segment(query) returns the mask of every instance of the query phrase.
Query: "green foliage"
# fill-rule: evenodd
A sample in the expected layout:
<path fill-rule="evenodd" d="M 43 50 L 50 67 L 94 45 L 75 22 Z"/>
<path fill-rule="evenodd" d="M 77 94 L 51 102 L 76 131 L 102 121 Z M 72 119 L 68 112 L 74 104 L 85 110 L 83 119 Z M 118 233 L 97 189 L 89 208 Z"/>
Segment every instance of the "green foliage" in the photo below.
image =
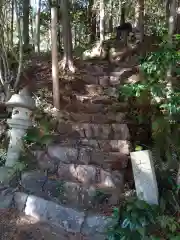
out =
<path fill-rule="evenodd" d="M 140 240 L 145 239 L 149 240 L 162 239 L 166 240 L 171 239 L 177 239 L 180 237 L 180 233 L 177 232 L 180 228 L 180 225 L 175 217 L 167 215 L 161 208 L 155 205 L 150 205 L 145 202 L 134 197 L 132 197 L 123 204 L 120 209 L 115 208 L 113 214 L 112 218 L 114 222 L 114 226 L 109 229 L 107 233 L 108 237 L 108 240 Z"/>
<path fill-rule="evenodd" d="M 50 134 L 50 123 L 45 120 L 41 120 L 38 127 L 34 127 L 29 129 L 24 137 L 24 139 L 27 143 L 32 144 L 36 144 L 42 147 L 45 147 L 49 145 L 53 140 L 53 136 L 54 135 Z"/>
<path fill-rule="evenodd" d="M 179 112 L 180 95 L 179 92 L 175 90 L 171 93 L 167 99 L 167 92 L 168 90 L 166 86 L 168 82 L 167 75 L 168 66 L 173 66 L 177 72 L 177 64 L 180 59 L 179 53 L 178 53 L 176 44 L 175 43 L 172 48 L 165 40 L 160 46 L 159 50 L 155 52 L 149 54 L 144 58 L 140 60 L 141 71 L 143 72 L 144 76 L 144 81 L 133 84 L 127 84 L 123 86 L 120 90 L 122 96 L 129 97 L 134 97 L 138 98 L 146 91 L 151 91 L 152 100 L 156 102 L 156 98 L 160 99 L 163 103 L 159 106 L 170 114 Z"/>
<path fill-rule="evenodd" d="M 172 171 L 171 169 L 167 170 L 164 171 L 158 168 L 157 171 L 157 177 L 159 188 L 159 193 L 161 197 L 160 202 L 160 206 L 163 212 L 165 212 L 165 211 L 169 214 L 173 216 L 178 216 L 178 215 L 180 212 L 180 189 L 178 185 L 177 187 L 176 180 L 176 171 Z"/>
<path fill-rule="evenodd" d="M 110 194 L 105 193 L 103 190 L 99 189 L 97 190 L 96 190 L 94 195 L 93 198 L 93 202 L 96 203 L 102 204 L 104 201 L 110 197 Z"/>
<path fill-rule="evenodd" d="M 160 45 L 158 51 L 148 54 L 144 59 L 140 59 L 140 64 L 144 79 L 140 82 L 133 84 L 127 84 L 120 88 L 120 93 L 126 100 L 131 98 L 135 98 L 137 102 L 141 102 L 143 104 L 149 101 L 149 105 L 151 104 L 152 109 L 156 110 L 149 113 L 152 120 L 152 133 L 154 145 L 157 149 L 153 152 L 157 155 L 154 155 L 155 159 L 162 160 L 157 163 L 159 164 L 164 160 L 171 162 L 176 158 L 177 161 L 180 151 L 180 143 L 177 130 L 179 127 L 179 123 L 175 119 L 179 119 L 180 113 L 180 96 L 179 89 L 174 86 L 169 89 L 168 85 L 169 83 L 169 78 L 167 77 L 167 73 L 168 69 L 171 69 L 173 74 L 178 71 L 178 64 L 180 60 L 180 56 L 178 50 L 177 52 L 180 37 L 176 36 L 174 40 L 173 47 L 169 45 L 167 41 L 164 40 Z M 145 120 L 148 113 L 146 112 L 143 117 L 140 113 L 137 117 L 140 123 Z M 175 158 L 172 156 L 176 156 Z M 167 164 L 167 168 L 169 167 Z"/>

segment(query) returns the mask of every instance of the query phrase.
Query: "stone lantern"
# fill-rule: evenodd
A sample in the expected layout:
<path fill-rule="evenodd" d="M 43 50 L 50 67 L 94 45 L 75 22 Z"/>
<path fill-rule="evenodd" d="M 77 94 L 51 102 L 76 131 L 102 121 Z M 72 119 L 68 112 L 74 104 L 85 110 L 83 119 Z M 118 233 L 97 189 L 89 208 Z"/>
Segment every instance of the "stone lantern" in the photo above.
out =
<path fill-rule="evenodd" d="M 5 167 L 0 168 L 0 182 L 2 182 L 8 178 L 8 174 L 5 173 L 10 170 L 11 173 L 13 168 L 16 165 L 19 159 L 23 146 L 23 137 L 25 134 L 27 129 L 32 126 L 31 117 L 32 112 L 35 107 L 35 102 L 30 95 L 27 88 L 23 88 L 19 93 L 20 94 L 14 94 L 6 104 L 8 108 L 12 109 L 12 115 L 11 119 L 8 119 L 7 122 L 10 128 L 9 136 L 10 138 L 9 144 L 7 152 L 7 156 L 5 164 Z"/>

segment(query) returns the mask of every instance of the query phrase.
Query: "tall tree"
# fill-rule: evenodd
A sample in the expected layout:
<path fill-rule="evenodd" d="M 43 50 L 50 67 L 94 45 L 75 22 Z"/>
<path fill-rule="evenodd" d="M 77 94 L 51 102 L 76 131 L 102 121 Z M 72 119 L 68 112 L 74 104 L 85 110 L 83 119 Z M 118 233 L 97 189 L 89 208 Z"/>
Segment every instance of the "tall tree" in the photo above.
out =
<path fill-rule="evenodd" d="M 29 20 L 30 0 L 24 0 L 23 3 L 23 43 L 25 51 L 27 48 L 28 50 L 29 44 Z"/>
<path fill-rule="evenodd" d="M 96 37 L 96 10 L 94 8 L 94 0 L 89 0 L 88 5 L 88 19 L 89 35 L 89 43 L 93 43 L 95 41 Z"/>
<path fill-rule="evenodd" d="M 62 23 L 62 27 L 64 48 L 64 54 L 61 66 L 62 66 L 63 69 L 67 68 L 68 69 L 72 72 L 75 72 L 75 68 L 73 62 L 72 45 L 72 39 L 71 26 L 69 12 L 69 0 L 61 0 L 61 5 Z"/>
<path fill-rule="evenodd" d="M 121 3 L 121 13 L 120 24 L 124 24 L 126 20 L 125 18 L 126 18 L 125 14 L 126 16 L 126 4 L 125 3 Z"/>
<path fill-rule="evenodd" d="M 178 1 L 177 4 L 177 12 L 176 10 L 177 14 L 176 27 L 175 32 L 177 33 L 175 34 L 180 34 L 180 1 Z"/>
<path fill-rule="evenodd" d="M 11 49 L 13 46 L 13 39 L 14 25 L 14 0 L 12 0 L 11 3 L 11 28 L 10 26 L 11 32 L 11 36 L 10 41 Z"/>
<path fill-rule="evenodd" d="M 140 34 L 140 42 L 143 42 L 144 36 L 144 0 L 137 0 L 137 2 L 135 6 L 135 27 L 139 30 Z"/>
<path fill-rule="evenodd" d="M 109 33 L 112 33 L 113 31 L 113 0 L 110 0 L 109 3 L 109 9 L 110 7 L 109 16 L 109 22 L 108 26 L 109 30 Z"/>
<path fill-rule="evenodd" d="M 36 30 L 35 35 L 35 52 L 40 53 L 40 22 L 41 6 L 41 0 L 39 0 L 37 1 L 36 12 L 36 16 L 35 23 L 36 21 L 35 32 Z"/>
<path fill-rule="evenodd" d="M 57 8 L 56 1 L 52 1 L 51 6 L 51 33 L 52 51 L 52 72 L 53 90 L 53 104 L 56 109 L 60 109 L 60 97 L 59 84 L 59 80 L 58 63 L 58 56 L 57 39 Z"/>
<path fill-rule="evenodd" d="M 102 43 L 104 41 L 105 27 L 105 7 L 104 0 L 100 0 L 100 8 L 99 6 L 100 12 L 100 26 L 99 24 L 100 28 L 100 42 Z"/>

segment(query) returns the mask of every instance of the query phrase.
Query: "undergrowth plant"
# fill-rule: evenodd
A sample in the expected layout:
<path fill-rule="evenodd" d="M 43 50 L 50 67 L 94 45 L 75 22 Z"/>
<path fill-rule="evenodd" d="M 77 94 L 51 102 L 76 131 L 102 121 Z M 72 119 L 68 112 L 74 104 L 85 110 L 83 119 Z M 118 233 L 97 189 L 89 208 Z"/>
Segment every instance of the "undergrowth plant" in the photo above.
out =
<path fill-rule="evenodd" d="M 152 110 L 149 114 L 151 118 L 152 136 L 153 141 L 151 144 L 155 163 L 160 197 L 159 206 L 150 206 L 145 202 L 136 198 L 131 198 L 122 204 L 121 209 L 115 209 L 113 214 L 114 226 L 108 230 L 108 240 L 180 240 L 180 190 L 176 183 L 177 168 L 180 154 L 179 122 L 180 112 L 180 93 L 178 83 L 173 81 L 180 72 L 178 66 L 180 62 L 180 55 L 178 51 L 178 47 L 180 36 L 177 36 L 172 47 L 165 41 L 159 46 L 159 50 L 148 55 L 143 59 L 140 60 L 140 67 L 143 74 L 143 80 L 134 84 L 127 84 L 120 88 L 120 95 L 127 100 L 132 98 L 137 100 L 137 102 L 143 104 L 149 101 Z M 168 70 L 172 70 L 172 79 L 167 77 Z M 170 88 L 167 86 L 170 82 Z M 141 115 L 141 120 L 143 119 Z"/>
<path fill-rule="evenodd" d="M 147 204 L 145 201 L 137 199 L 136 197 L 132 197 L 123 204 L 120 209 L 116 208 L 114 210 L 112 217 L 114 224 L 111 228 L 109 228 L 107 232 L 107 240 L 176 240 L 180 239 L 180 224 L 177 220 L 176 217 L 166 214 L 166 211 L 161 206 L 151 205 Z"/>
<path fill-rule="evenodd" d="M 177 80 L 175 81 L 175 77 L 169 78 L 167 75 L 168 70 L 172 70 L 172 75 L 175 76 L 179 75 L 180 68 L 178 68 L 180 61 L 180 54 L 177 49 L 180 41 L 180 36 L 177 34 L 172 47 L 168 42 L 164 40 L 160 45 L 158 51 L 149 54 L 144 58 L 140 60 L 140 68 L 143 76 L 143 80 L 134 84 L 127 84 L 121 87 L 119 92 L 121 96 L 127 99 L 134 98 L 143 105 L 144 103 L 149 101 L 152 111 L 147 113 L 142 117 L 146 117 L 149 113 L 152 123 L 153 148 L 156 147 L 155 151 L 152 151 L 162 160 L 161 163 L 165 162 L 169 162 L 178 161 L 178 157 L 180 153 L 180 142 L 178 134 L 179 125 L 180 121 L 178 120 L 180 116 L 180 91 Z M 139 114 L 138 118 L 143 119 Z M 170 83 L 171 88 L 167 87 Z"/>

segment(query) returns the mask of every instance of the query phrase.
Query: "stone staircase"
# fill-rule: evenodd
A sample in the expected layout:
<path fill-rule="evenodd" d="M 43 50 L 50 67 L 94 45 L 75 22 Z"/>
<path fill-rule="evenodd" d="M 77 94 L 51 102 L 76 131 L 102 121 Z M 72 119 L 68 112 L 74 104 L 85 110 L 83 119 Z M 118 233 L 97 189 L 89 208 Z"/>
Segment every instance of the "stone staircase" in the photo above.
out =
<path fill-rule="evenodd" d="M 82 70 L 70 79 L 70 75 L 66 80 L 66 75 L 62 77 L 60 82 L 61 102 L 61 110 L 55 121 L 51 118 L 55 130 L 56 136 L 54 142 L 45 149 L 34 150 L 34 157 L 36 168 L 22 173 L 18 191 L 16 190 L 13 196 L 15 206 L 19 211 L 36 219 L 54 224 L 59 228 L 63 228 L 68 234 L 77 234 L 79 237 L 71 239 L 91 239 L 105 240 L 104 233 L 111 222 L 109 217 L 112 213 L 113 206 L 119 206 L 124 190 L 125 178 L 129 161 L 130 143 L 130 133 L 128 123 L 128 114 L 129 108 L 128 103 L 117 101 L 116 87 L 120 80 L 124 81 L 134 74 L 136 70 L 123 69 L 120 75 L 119 70 L 113 74 L 105 70 L 104 65 L 99 67 L 95 65 L 87 63 L 85 67 L 86 71 Z M 46 83 L 50 91 L 52 84 L 50 75 L 43 73 L 44 79 L 38 74 L 38 89 L 44 88 Z M 36 70 L 36 75 L 41 71 Z M 48 69 L 47 66 L 42 69 Z M 81 238 L 80 235 L 86 236 Z"/>
<path fill-rule="evenodd" d="M 36 171 L 27 172 L 22 175 L 21 183 L 24 191 L 26 192 L 60 204 L 65 204 L 71 207 L 88 211 L 103 211 L 112 207 L 112 205 L 118 205 L 124 189 L 124 176 L 128 162 L 130 147 L 130 133 L 126 122 L 127 108 L 127 104 L 118 102 L 116 97 L 110 95 L 114 90 L 113 85 L 108 82 L 104 72 L 100 70 L 100 73 L 96 71 L 96 66 L 91 65 L 84 76 L 81 72 L 81 77 L 76 77 L 71 80 L 61 80 L 60 84 L 60 88 L 63 93 L 61 101 L 61 109 L 58 122 L 56 128 L 59 135 L 55 143 L 50 146 L 45 150 L 41 150 L 34 152 L 38 161 L 40 170 Z M 44 169 L 46 174 L 42 173 Z M 97 79 L 96 83 L 93 79 Z"/>

